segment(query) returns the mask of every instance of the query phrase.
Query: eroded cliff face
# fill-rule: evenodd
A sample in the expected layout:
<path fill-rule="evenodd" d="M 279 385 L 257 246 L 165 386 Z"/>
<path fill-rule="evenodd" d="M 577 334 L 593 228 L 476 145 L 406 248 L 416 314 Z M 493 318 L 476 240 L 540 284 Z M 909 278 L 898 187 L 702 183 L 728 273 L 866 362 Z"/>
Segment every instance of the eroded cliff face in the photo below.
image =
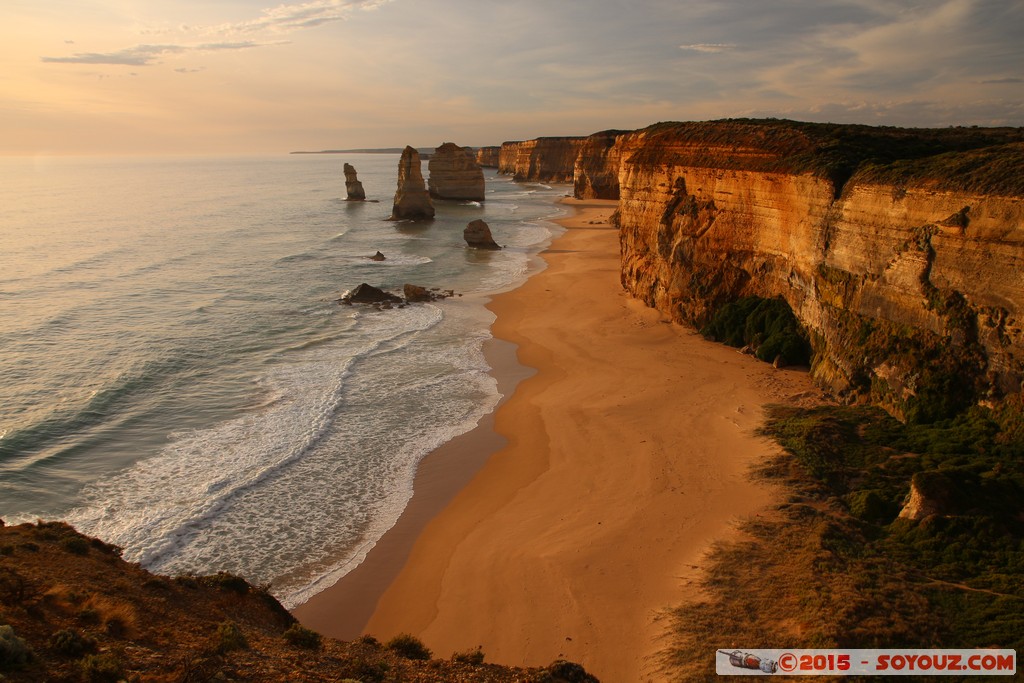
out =
<path fill-rule="evenodd" d="M 476 153 L 476 160 L 479 166 L 483 168 L 499 168 L 500 146 L 486 146 L 478 149 Z"/>
<path fill-rule="evenodd" d="M 579 199 L 619 199 L 619 188 L 618 173 L 621 165 L 622 147 L 620 143 L 630 131 L 608 130 L 591 135 L 580 145 L 580 150 L 574 164 L 573 174 L 574 184 L 574 196 Z"/>
<path fill-rule="evenodd" d="M 515 180 L 545 182 L 573 182 L 573 174 L 575 163 L 581 148 L 586 141 L 587 137 L 545 137 L 526 141 L 504 142 L 499 153 L 499 173 L 513 176 Z"/>
<path fill-rule="evenodd" d="M 623 136 L 602 147 L 620 157 L 618 183 L 623 286 L 634 295 L 678 321 L 701 326 L 719 306 L 742 296 L 784 297 L 809 332 L 815 353 L 813 376 L 839 395 L 875 401 L 897 414 L 925 419 L 972 401 L 994 401 L 1021 391 L 1024 357 L 1024 195 L 979 191 L 955 179 L 938 179 L 933 172 L 896 172 L 899 182 L 880 181 L 879 164 L 858 164 L 856 157 L 804 131 L 721 123 L 716 130 L 702 130 L 691 124 L 647 129 Z M 1019 158 L 1016 168 L 1024 167 L 1024 145 L 1000 147 L 1000 160 Z"/>

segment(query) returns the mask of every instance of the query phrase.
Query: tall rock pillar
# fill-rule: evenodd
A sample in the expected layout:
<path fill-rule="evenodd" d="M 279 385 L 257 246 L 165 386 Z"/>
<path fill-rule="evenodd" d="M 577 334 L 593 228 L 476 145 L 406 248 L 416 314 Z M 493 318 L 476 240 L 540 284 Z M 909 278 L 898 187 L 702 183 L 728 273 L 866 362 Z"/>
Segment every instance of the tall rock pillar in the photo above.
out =
<path fill-rule="evenodd" d="M 399 163 L 397 189 L 395 196 L 391 220 L 406 220 L 432 219 L 435 214 L 435 210 L 428 194 L 421 170 L 421 161 L 418 151 L 410 146 L 406 146 L 401 156 Z"/>
<path fill-rule="evenodd" d="M 347 195 L 346 201 L 363 201 L 366 197 L 362 184 L 357 178 L 357 173 L 355 168 L 346 162 L 343 168 L 345 179 L 345 183 Z"/>

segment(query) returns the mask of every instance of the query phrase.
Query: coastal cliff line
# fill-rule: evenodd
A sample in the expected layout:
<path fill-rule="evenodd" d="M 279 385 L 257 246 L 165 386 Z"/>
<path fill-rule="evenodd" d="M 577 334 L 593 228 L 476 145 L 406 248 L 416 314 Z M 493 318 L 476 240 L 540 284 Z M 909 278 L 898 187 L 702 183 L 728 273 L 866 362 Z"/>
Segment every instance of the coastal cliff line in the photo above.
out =
<path fill-rule="evenodd" d="M 902 129 L 771 120 L 728 120 L 698 123 L 661 123 L 634 132 L 604 131 L 585 138 L 544 138 L 501 145 L 499 171 L 521 180 L 573 183 L 575 197 L 618 199 L 622 285 L 628 292 L 679 322 L 702 328 L 727 304 L 749 296 L 784 299 L 809 335 L 812 377 L 840 398 L 876 403 L 901 418 L 923 421 L 944 418 L 974 403 L 1021 407 L 1024 349 L 1024 128 Z"/>

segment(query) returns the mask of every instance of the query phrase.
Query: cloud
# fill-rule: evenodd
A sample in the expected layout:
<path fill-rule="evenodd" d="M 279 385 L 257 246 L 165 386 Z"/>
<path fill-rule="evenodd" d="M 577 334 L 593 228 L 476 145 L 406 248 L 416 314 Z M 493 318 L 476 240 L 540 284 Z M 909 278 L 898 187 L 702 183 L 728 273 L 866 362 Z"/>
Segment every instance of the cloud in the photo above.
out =
<path fill-rule="evenodd" d="M 189 68 L 182 67 L 175 69 L 175 72 L 184 74 L 191 73 L 198 73 L 204 71 L 207 67 Z"/>
<path fill-rule="evenodd" d="M 252 33 L 268 31 L 281 33 L 316 27 L 324 24 L 343 20 L 354 11 L 375 9 L 391 1 L 389 0 L 312 0 L 301 4 L 285 4 L 263 10 L 260 16 L 254 19 L 211 27 L 212 31 L 225 34 L 242 33 Z"/>
<path fill-rule="evenodd" d="M 1024 79 L 1012 77 L 1006 78 L 984 80 L 980 83 L 987 84 L 1011 84 L 1024 83 Z"/>
<path fill-rule="evenodd" d="M 680 45 L 679 48 L 685 50 L 706 53 L 718 53 L 731 50 L 736 48 L 736 44 L 722 43 L 699 43 L 697 44 L 692 44 Z"/>
<path fill-rule="evenodd" d="M 285 41 L 265 42 L 244 41 L 236 42 L 207 43 L 196 45 L 141 45 L 107 53 L 77 53 L 68 57 L 42 57 L 41 61 L 51 63 L 96 64 L 139 66 L 151 66 L 161 56 L 171 54 L 182 54 L 195 51 L 223 51 L 238 50 L 280 44 Z"/>
<path fill-rule="evenodd" d="M 99 64 L 116 65 L 147 66 L 163 54 L 178 54 L 187 51 L 187 47 L 176 45 L 139 45 L 108 53 L 77 53 L 68 57 L 41 57 L 41 61 L 48 63 Z"/>
<path fill-rule="evenodd" d="M 312 0 L 301 4 L 285 4 L 263 10 L 260 16 L 255 19 L 212 27 L 193 29 L 208 34 L 230 34 L 268 32 L 285 33 L 342 20 L 356 10 L 373 10 L 392 0 Z M 244 41 L 207 43 L 196 45 L 140 45 L 111 52 L 81 52 L 65 57 L 42 56 L 41 61 L 48 63 L 94 64 L 140 66 L 151 66 L 160 56 L 195 51 L 209 51 L 238 50 L 280 44 L 288 41 Z M 194 28 L 182 24 L 180 30 L 189 31 Z M 152 34 L 158 31 L 143 31 Z M 74 41 L 64 41 L 70 45 Z"/>

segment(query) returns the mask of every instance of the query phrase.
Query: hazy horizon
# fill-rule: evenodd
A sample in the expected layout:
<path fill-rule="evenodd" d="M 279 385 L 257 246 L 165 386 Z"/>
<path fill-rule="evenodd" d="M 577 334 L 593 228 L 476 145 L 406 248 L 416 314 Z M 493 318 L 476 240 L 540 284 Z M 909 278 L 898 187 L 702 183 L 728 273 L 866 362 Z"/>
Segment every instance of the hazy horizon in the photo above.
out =
<path fill-rule="evenodd" d="M 763 0 L 755 4 L 738 0 L 644 0 L 627 4 L 572 1 L 558 3 L 449 0 L 413 4 L 410 0 L 312 0 L 274 4 L 274 0 L 150 0 L 9 0 L 0 11 L 0 131 L 0 155 L 270 154 L 331 149 L 436 146 L 447 140 L 475 147 L 544 136 L 583 135 L 610 128 L 635 129 L 660 121 L 756 117 L 920 127 L 1024 125 L 1024 45 L 1024 4 L 991 0 L 937 0 L 928 4 L 898 0 Z"/>

